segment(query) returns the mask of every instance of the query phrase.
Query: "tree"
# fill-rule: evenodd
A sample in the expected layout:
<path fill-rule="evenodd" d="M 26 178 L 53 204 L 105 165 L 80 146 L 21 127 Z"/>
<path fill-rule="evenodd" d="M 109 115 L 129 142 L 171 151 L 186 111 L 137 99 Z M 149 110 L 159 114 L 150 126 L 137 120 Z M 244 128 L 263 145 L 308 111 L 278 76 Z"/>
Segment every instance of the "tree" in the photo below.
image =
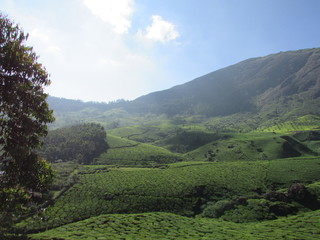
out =
<path fill-rule="evenodd" d="M 70 161 L 76 160 L 81 164 L 92 164 L 95 158 L 106 151 L 108 149 L 108 145 L 106 141 L 106 132 L 103 126 L 99 124 L 95 123 L 85 123 L 81 124 L 68 127 L 62 128 L 50 131 L 45 140 L 42 150 L 42 155 L 49 161 L 53 162 L 57 160 Z"/>
<path fill-rule="evenodd" d="M 38 58 L 32 47 L 25 46 L 28 36 L 20 27 L 12 22 L 9 18 L 0 13 L 0 165 L 1 169 L 0 182 L 0 230 L 1 228 L 1 222 L 9 222 L 6 210 L 14 209 L 13 205 L 16 203 L 23 208 L 19 201 L 23 203 L 32 201 L 32 192 L 44 192 L 53 177 L 53 172 L 50 166 L 42 159 L 37 155 L 36 150 L 41 144 L 41 138 L 47 134 L 47 128 L 46 124 L 52 122 L 54 119 L 46 101 L 47 96 L 42 88 L 50 84 L 49 76 L 45 68 L 41 64 L 37 62 Z M 14 214 L 9 215 L 13 218 Z"/>

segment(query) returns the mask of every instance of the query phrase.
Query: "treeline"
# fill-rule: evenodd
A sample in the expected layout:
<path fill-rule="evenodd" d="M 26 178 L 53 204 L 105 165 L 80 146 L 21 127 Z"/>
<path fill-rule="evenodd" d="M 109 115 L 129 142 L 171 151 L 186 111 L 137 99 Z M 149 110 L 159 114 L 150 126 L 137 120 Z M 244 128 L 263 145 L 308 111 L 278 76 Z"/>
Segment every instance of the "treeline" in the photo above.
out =
<path fill-rule="evenodd" d="M 82 164 L 88 164 L 93 163 L 94 159 L 104 152 L 108 149 L 108 145 L 106 141 L 106 132 L 104 128 L 100 124 L 92 123 L 86 123 L 73 126 L 66 128 L 62 128 L 50 131 L 45 139 L 43 147 L 41 153 L 46 160 L 51 162 L 60 161 L 76 161 Z"/>
<path fill-rule="evenodd" d="M 114 108 L 117 108 L 126 106 L 129 101 L 123 100 L 125 99 L 120 99 L 106 103 L 107 102 L 85 102 L 80 100 L 76 100 L 61 98 L 50 96 L 48 98 L 48 103 L 51 109 L 52 109 L 56 112 L 62 113 L 67 112 L 77 112 L 89 108 L 98 110 L 103 112 Z"/>

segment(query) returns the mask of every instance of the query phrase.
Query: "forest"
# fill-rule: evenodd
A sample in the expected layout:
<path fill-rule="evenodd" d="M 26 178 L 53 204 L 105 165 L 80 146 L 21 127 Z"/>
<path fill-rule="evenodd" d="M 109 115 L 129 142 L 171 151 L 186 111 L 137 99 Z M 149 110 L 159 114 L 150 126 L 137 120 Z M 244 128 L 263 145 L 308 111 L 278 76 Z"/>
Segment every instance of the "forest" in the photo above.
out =
<path fill-rule="evenodd" d="M 45 139 L 43 146 L 41 150 L 41 154 L 46 160 L 50 162 L 63 161 L 76 161 L 80 164 L 90 164 L 94 162 L 96 157 L 103 153 L 107 151 L 108 145 L 106 141 L 106 131 L 101 125 L 93 123 L 89 123 L 85 124 L 75 125 L 68 128 L 60 128 L 49 132 Z"/>

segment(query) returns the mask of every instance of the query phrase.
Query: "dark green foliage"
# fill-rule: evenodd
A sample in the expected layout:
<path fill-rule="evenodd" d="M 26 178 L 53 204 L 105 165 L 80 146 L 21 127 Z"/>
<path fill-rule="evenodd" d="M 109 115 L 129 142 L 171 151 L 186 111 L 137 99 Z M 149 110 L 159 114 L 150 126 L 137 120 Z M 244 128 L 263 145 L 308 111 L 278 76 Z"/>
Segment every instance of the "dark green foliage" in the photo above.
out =
<path fill-rule="evenodd" d="M 320 208 L 320 203 L 318 200 L 319 195 L 316 194 L 318 193 L 313 193 L 308 190 L 303 184 L 296 183 L 292 185 L 291 185 L 288 190 L 288 196 L 289 198 L 310 209 L 315 210 Z"/>
<path fill-rule="evenodd" d="M 37 157 L 34 151 L 40 144 L 40 137 L 47 135 L 47 128 L 46 124 L 53 121 L 52 112 L 48 108 L 46 101 L 47 96 L 43 91 L 43 87 L 50 84 L 47 73 L 42 65 L 37 62 L 37 57 L 32 48 L 24 45 L 24 43 L 27 39 L 27 35 L 16 25 L 0 13 L 0 62 L 1 66 L 0 89 L 0 161 L 3 163 L 2 168 L 6 172 L 5 177 L 7 179 L 0 184 L 7 183 L 11 186 L 18 185 L 23 185 L 28 187 L 25 181 L 26 175 L 30 174 L 29 170 L 33 164 L 37 164 Z M 13 169 L 17 174 L 8 174 Z M 33 186 L 29 187 L 33 189 L 37 189 Z"/>
<path fill-rule="evenodd" d="M 251 222 L 274 219 L 278 217 L 295 214 L 300 210 L 308 209 L 313 210 L 320 209 L 319 192 L 315 191 L 309 191 L 309 189 L 317 185 L 313 185 L 306 187 L 302 184 L 292 184 L 285 193 L 283 192 L 269 192 L 265 194 L 251 197 L 241 197 L 235 200 L 223 200 L 215 202 L 210 202 L 205 206 L 202 214 L 204 217 L 217 218 L 221 217 L 222 220 L 237 222 Z"/>
<path fill-rule="evenodd" d="M 253 222 L 261 220 L 275 219 L 275 214 L 269 211 L 269 205 L 268 207 L 269 202 L 263 199 L 251 199 L 247 200 L 246 205 L 234 205 L 234 207 L 226 210 L 222 218 L 223 219 L 227 221 L 238 222 Z"/>
<path fill-rule="evenodd" d="M 41 64 L 37 62 L 38 58 L 32 48 L 25 45 L 28 35 L 23 32 L 19 26 L 15 24 L 0 12 L 0 168 L 1 172 L 0 179 L 0 233 L 6 233 L 9 227 L 13 227 L 13 223 L 25 216 L 34 200 L 33 196 L 35 192 L 42 192 L 46 192 L 48 184 L 52 181 L 53 173 L 50 166 L 36 154 L 36 149 L 41 145 L 41 138 L 47 134 L 47 128 L 46 124 L 52 122 L 54 119 L 46 101 L 47 96 L 42 89 L 50 84 L 47 71 Z"/>
<path fill-rule="evenodd" d="M 45 140 L 44 147 L 43 145 L 42 153 L 47 160 L 52 161 L 56 161 L 60 159 L 63 161 L 70 161 L 75 160 L 82 164 L 88 164 L 93 163 L 94 159 L 107 150 L 108 146 L 106 140 L 106 134 L 105 130 L 101 125 L 93 123 L 87 123 L 65 128 L 63 128 L 51 131 L 49 133 Z"/>
<path fill-rule="evenodd" d="M 204 208 L 203 215 L 204 217 L 217 218 L 221 217 L 225 212 L 226 211 L 231 209 L 234 208 L 234 203 L 228 200 L 220 200 L 220 201 L 213 203 L 207 205 L 205 209 Z"/>
<path fill-rule="evenodd" d="M 181 153 L 185 153 L 193 150 L 212 141 L 214 141 L 222 137 L 217 134 L 209 133 L 208 133 L 197 131 L 190 131 L 181 129 L 179 132 L 178 130 L 176 135 L 163 141 L 162 144 L 165 144 L 169 150 Z"/>
<path fill-rule="evenodd" d="M 21 215 L 25 215 L 30 210 L 24 207 L 25 206 L 29 203 L 29 195 L 25 190 L 21 188 L 16 187 L 14 188 L 2 188 L 0 192 L 0 224 L 0 234 L 8 232 L 8 230 L 13 230 L 14 223 L 21 219 L 19 219 Z"/>

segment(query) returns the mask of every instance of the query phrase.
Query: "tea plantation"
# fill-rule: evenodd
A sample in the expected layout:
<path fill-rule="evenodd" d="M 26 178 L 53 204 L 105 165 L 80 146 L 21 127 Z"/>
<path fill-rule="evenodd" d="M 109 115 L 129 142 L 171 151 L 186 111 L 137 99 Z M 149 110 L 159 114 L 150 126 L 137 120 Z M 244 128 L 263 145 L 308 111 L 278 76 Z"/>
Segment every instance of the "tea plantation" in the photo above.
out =
<path fill-rule="evenodd" d="M 70 224 L 42 233 L 32 235 L 33 239 L 97 239 L 173 239 L 216 239 L 220 240 L 227 239 L 250 239 L 254 240 L 261 239 L 306 239 L 315 240 L 319 239 L 320 231 L 319 210 L 294 216 L 271 221 L 254 223 L 238 224 L 230 222 L 212 219 L 202 218 L 189 218 L 169 213 L 154 213 L 132 214 L 117 214 L 101 215 L 97 217 L 93 217 L 79 222 Z"/>
<path fill-rule="evenodd" d="M 320 162 L 318 158 L 303 158 L 299 159 L 291 159 L 267 161 L 255 161 L 221 162 L 214 163 L 206 162 L 183 162 L 168 165 L 166 169 L 138 168 L 106 168 L 102 166 L 96 166 L 80 167 L 78 171 L 79 180 L 62 195 L 56 199 L 55 203 L 36 216 L 18 225 L 28 232 L 41 231 L 86 219 L 103 214 L 120 213 L 124 214 L 133 213 L 160 212 L 170 212 L 183 216 L 194 217 L 209 209 L 210 204 L 225 200 L 233 204 L 233 211 L 232 216 L 229 220 L 237 222 L 239 216 L 242 212 L 237 213 L 240 204 L 233 203 L 245 198 L 248 203 L 253 199 L 264 199 L 263 194 L 277 188 L 286 188 L 294 182 L 307 183 L 317 180 L 320 172 Z M 241 222 L 252 221 L 252 216 L 248 217 Z M 278 218 L 277 214 L 273 214 L 272 219 Z M 303 206 L 297 206 L 303 212 Z M 244 206 L 250 206 L 247 202 Z M 249 209 L 247 214 L 253 211 Z M 269 201 L 260 200 L 265 203 Z"/>
<path fill-rule="evenodd" d="M 253 130 L 238 131 L 236 122 L 230 118 L 209 119 L 205 121 L 194 118 L 186 120 L 182 123 L 164 121 L 158 125 L 150 124 L 116 128 L 107 132 L 108 151 L 97 157 L 92 165 L 84 165 L 74 162 L 62 162 L 53 164 L 57 177 L 52 187 L 52 200 L 29 217 L 17 224 L 17 232 L 26 234 L 32 239 L 320 239 L 319 227 L 320 191 L 320 160 L 318 156 L 320 152 L 320 135 L 317 129 L 319 122 L 317 117 L 307 116 L 272 126 L 262 126 Z M 219 125 L 221 129 L 214 129 L 214 125 Z"/>

